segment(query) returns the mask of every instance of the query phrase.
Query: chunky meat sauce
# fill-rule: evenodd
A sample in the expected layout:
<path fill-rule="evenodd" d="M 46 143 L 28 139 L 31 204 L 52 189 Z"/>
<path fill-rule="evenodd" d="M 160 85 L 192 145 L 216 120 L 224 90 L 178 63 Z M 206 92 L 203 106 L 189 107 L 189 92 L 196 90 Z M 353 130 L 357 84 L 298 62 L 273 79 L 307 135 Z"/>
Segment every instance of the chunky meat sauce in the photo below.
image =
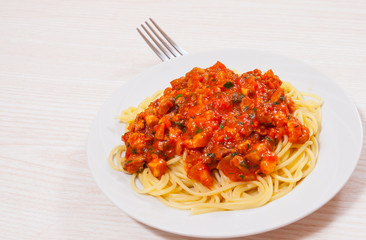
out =
<path fill-rule="evenodd" d="M 123 169 L 130 173 L 139 172 L 147 166 L 155 177 L 161 177 L 167 170 L 166 161 L 177 155 L 187 154 L 184 163 L 188 178 L 197 180 L 207 187 L 211 187 L 214 181 L 210 171 L 214 169 L 220 169 L 231 181 L 243 181 L 256 179 L 257 174 L 269 174 L 273 172 L 278 161 L 274 148 L 283 135 L 287 135 L 290 142 L 302 144 L 309 140 L 309 129 L 292 115 L 296 108 L 291 98 L 286 96 L 280 79 L 270 70 L 264 73 L 257 69 L 243 74 L 239 76 L 219 62 L 207 69 L 195 68 L 182 77 L 172 81 L 171 86 L 165 89 L 163 96 L 151 103 L 147 109 L 137 115 L 135 121 L 128 126 L 128 131 L 121 137 L 127 147 Z"/>

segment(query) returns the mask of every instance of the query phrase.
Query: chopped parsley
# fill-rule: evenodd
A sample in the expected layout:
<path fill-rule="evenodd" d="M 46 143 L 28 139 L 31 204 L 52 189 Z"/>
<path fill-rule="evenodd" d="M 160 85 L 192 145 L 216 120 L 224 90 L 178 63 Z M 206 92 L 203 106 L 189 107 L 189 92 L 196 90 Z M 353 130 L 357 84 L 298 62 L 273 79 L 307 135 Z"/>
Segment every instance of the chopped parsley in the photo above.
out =
<path fill-rule="evenodd" d="M 240 175 L 240 178 L 243 179 L 244 179 L 244 177 L 241 173 Z"/>
<path fill-rule="evenodd" d="M 173 98 L 176 99 L 183 96 L 182 94 L 178 94 Z"/>
<path fill-rule="evenodd" d="M 200 133 L 203 131 L 202 129 L 197 127 L 195 133 L 195 134 Z"/>
<path fill-rule="evenodd" d="M 299 125 L 296 125 L 295 128 L 299 127 Z"/>
<path fill-rule="evenodd" d="M 225 88 L 228 89 L 232 88 L 234 85 L 231 81 L 227 81 L 224 85 Z"/>
<path fill-rule="evenodd" d="M 137 154 L 137 151 L 134 147 L 131 152 L 133 154 Z"/>
<path fill-rule="evenodd" d="M 224 124 L 222 122 L 219 127 L 221 129 L 225 128 L 224 127 Z"/>
<path fill-rule="evenodd" d="M 245 168 L 248 169 L 249 167 L 249 166 L 245 161 L 246 160 L 241 161 L 239 164 L 240 166 Z"/>
<path fill-rule="evenodd" d="M 273 139 L 268 136 L 265 136 L 264 139 L 268 141 L 273 142 Z"/>
<path fill-rule="evenodd" d="M 238 153 L 238 152 L 234 152 L 230 155 L 233 156 L 233 157 L 239 154 Z"/>
<path fill-rule="evenodd" d="M 180 122 L 176 122 L 178 121 L 175 122 L 173 123 L 179 126 L 184 127 L 184 124 Z"/>
<path fill-rule="evenodd" d="M 276 105 L 280 104 L 278 103 L 280 102 L 274 102 L 271 104 Z"/>
<path fill-rule="evenodd" d="M 207 153 L 206 155 L 211 158 L 215 158 L 216 157 L 215 153 Z"/>
<path fill-rule="evenodd" d="M 235 103 L 240 103 L 245 96 L 244 94 L 239 94 L 239 95 L 236 93 L 235 92 L 232 100 L 233 105 Z"/>

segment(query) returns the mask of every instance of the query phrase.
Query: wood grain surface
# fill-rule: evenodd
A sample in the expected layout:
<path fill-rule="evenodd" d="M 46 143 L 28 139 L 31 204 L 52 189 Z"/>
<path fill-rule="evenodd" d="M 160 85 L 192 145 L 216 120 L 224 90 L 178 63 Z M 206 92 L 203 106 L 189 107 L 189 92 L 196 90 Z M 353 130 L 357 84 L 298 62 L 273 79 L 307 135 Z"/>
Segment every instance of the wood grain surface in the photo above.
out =
<path fill-rule="evenodd" d="M 161 62 L 141 39 L 135 28 L 150 17 L 154 18 L 184 49 L 191 53 L 222 48 L 245 48 L 269 51 L 303 60 L 323 72 L 340 85 L 356 104 L 365 127 L 366 101 L 366 1 L 246 1 L 232 0 L 228 1 L 174 0 L 169 1 L 81 0 L 59 1 L 35 0 L 0 1 L 0 239 L 193 239 L 160 231 L 133 220 L 111 203 L 102 193 L 93 180 L 87 164 L 86 144 L 91 123 L 100 107 L 116 89 L 140 72 Z M 350 179 L 341 191 L 329 202 L 319 210 L 301 220 L 282 228 L 261 234 L 244 238 L 256 240 L 265 239 L 366 239 L 366 151 L 364 147 L 360 160 Z"/>

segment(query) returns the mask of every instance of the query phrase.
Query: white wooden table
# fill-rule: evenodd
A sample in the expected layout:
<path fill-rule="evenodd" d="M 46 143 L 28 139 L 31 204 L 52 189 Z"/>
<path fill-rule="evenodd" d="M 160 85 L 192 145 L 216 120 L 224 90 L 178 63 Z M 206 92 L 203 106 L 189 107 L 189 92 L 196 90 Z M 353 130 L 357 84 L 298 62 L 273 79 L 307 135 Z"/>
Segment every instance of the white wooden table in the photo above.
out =
<path fill-rule="evenodd" d="M 102 193 L 93 180 L 87 164 L 86 145 L 90 125 L 100 106 L 122 84 L 140 72 L 161 62 L 139 37 L 135 28 L 149 17 L 153 18 L 184 48 L 190 53 L 221 48 L 246 48 L 270 51 L 303 60 L 323 72 L 343 87 L 357 105 L 365 127 L 366 98 L 366 1 L 263 1 L 259 2 L 239 1 L 176 1 L 75 0 L 71 1 L 15 0 L 0 1 L 0 239 L 189 239 L 184 237 L 160 231 L 136 222 L 112 204 Z M 244 239 L 366 239 L 366 150 L 363 150 L 358 166 L 345 187 L 326 205 L 306 218 L 277 230 L 249 237 Z"/>

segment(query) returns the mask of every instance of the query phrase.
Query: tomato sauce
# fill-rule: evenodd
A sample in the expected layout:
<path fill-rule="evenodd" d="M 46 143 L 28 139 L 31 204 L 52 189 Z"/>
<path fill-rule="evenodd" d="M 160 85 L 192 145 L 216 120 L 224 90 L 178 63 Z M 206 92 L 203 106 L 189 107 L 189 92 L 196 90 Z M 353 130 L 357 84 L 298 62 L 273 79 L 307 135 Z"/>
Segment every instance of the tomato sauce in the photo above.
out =
<path fill-rule="evenodd" d="M 273 151 L 282 136 L 287 135 L 290 142 L 302 144 L 309 140 L 309 129 L 292 115 L 296 108 L 291 98 L 286 96 L 280 79 L 270 70 L 264 73 L 257 69 L 243 74 L 239 76 L 219 62 L 207 69 L 195 68 L 182 77 L 172 81 L 171 86 L 165 89 L 163 96 L 151 103 L 147 109 L 137 115 L 135 121 L 128 126 L 128 131 L 121 137 L 127 148 L 123 169 L 131 174 L 140 171 L 146 167 L 150 168 L 151 172 L 155 177 L 159 177 L 167 171 L 166 161 L 177 155 L 182 155 L 186 152 L 184 163 L 188 178 L 197 180 L 207 187 L 211 187 L 214 181 L 210 171 L 214 169 L 220 169 L 231 181 L 243 181 L 256 179 L 257 174 L 269 174 L 273 172 L 279 159 Z"/>

